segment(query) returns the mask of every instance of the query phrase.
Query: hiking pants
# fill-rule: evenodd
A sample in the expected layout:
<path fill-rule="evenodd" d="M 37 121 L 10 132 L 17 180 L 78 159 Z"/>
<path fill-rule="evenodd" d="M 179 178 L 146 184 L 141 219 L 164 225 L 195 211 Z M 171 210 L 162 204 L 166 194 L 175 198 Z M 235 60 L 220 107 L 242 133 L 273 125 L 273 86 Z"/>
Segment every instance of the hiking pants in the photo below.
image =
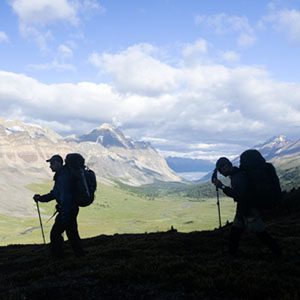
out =
<path fill-rule="evenodd" d="M 242 214 L 240 210 L 237 209 L 236 213 L 230 233 L 229 240 L 229 252 L 231 255 L 235 255 L 238 249 L 240 240 L 244 230 L 255 233 L 259 240 L 270 249 L 275 256 L 280 257 L 282 256 L 282 251 L 280 247 L 277 243 L 275 239 L 267 232 L 265 224 L 261 218 L 260 213 L 255 209 L 250 209 L 250 214 L 246 217 Z"/>
<path fill-rule="evenodd" d="M 81 240 L 78 232 L 77 217 L 78 211 L 73 215 L 72 215 L 68 224 L 64 224 L 61 220 L 61 216 L 59 214 L 56 218 L 55 222 L 51 230 L 50 237 L 50 246 L 52 254 L 57 257 L 63 257 L 63 242 L 64 240 L 62 235 L 65 230 L 67 235 L 67 236 L 71 244 L 73 250 L 76 256 L 80 256 L 85 255 L 81 244 Z"/>

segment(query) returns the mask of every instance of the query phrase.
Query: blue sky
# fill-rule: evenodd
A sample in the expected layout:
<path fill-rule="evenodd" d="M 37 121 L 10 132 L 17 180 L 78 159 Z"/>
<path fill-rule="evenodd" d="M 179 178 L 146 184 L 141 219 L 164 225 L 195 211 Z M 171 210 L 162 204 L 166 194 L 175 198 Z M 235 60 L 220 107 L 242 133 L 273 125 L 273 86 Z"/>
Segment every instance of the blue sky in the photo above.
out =
<path fill-rule="evenodd" d="M 15 118 L 49 127 L 63 134 L 80 133 L 88 131 L 104 122 L 114 123 L 133 138 L 149 140 L 159 149 L 169 154 L 212 159 L 219 155 L 233 155 L 274 135 L 284 134 L 293 139 L 299 138 L 300 116 L 300 61 L 298 57 L 300 48 L 300 1 L 186 0 L 119 1 L 113 0 L 5 0 L 0 2 L 0 115 L 5 118 Z"/>

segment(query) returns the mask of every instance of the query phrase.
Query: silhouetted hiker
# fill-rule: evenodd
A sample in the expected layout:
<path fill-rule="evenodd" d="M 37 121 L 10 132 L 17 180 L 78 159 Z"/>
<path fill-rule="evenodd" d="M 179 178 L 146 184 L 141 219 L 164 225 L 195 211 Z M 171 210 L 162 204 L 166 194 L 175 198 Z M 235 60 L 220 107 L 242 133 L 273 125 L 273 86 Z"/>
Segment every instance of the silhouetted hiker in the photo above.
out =
<path fill-rule="evenodd" d="M 227 196 L 232 197 L 237 204 L 235 217 L 231 229 L 229 240 L 229 248 L 228 250 L 230 255 L 235 256 L 237 252 L 241 235 L 245 229 L 256 234 L 256 235 L 272 252 L 276 257 L 280 258 L 282 255 L 282 251 L 274 239 L 267 233 L 265 224 L 262 219 L 258 210 L 252 207 L 251 206 L 251 195 L 249 192 L 249 181 L 245 173 L 238 168 L 232 165 L 232 164 L 225 156 L 218 159 L 216 164 L 216 168 L 223 176 L 231 178 L 231 187 L 225 186 L 220 180 L 216 179 L 212 180 L 215 186 L 221 189 Z"/>
<path fill-rule="evenodd" d="M 33 198 L 35 201 L 44 202 L 48 202 L 55 199 L 57 202 L 56 208 L 58 212 L 55 222 L 51 230 L 50 237 L 50 246 L 52 254 L 57 258 L 63 257 L 63 232 L 65 231 L 76 256 L 83 256 L 84 252 L 81 244 L 81 240 L 78 232 L 77 217 L 79 210 L 79 208 L 74 199 L 72 188 L 71 176 L 67 168 L 63 164 L 63 158 L 59 155 L 54 155 L 46 161 L 50 163 L 50 168 L 55 174 L 53 179 L 55 183 L 53 189 L 47 194 L 43 195 L 35 194 Z"/>

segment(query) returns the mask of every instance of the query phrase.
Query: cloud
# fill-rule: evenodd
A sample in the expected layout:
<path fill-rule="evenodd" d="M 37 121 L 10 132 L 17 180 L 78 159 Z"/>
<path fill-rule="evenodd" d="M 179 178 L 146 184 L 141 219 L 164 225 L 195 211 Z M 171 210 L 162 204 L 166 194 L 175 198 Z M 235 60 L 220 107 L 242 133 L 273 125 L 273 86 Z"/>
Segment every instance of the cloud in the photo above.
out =
<path fill-rule="evenodd" d="M 2 31 L 0 31 L 0 43 L 5 42 L 9 42 L 9 39 L 6 33 Z"/>
<path fill-rule="evenodd" d="M 194 66 L 200 63 L 200 64 L 204 62 L 208 59 L 207 55 L 208 51 L 208 42 L 204 39 L 199 39 L 194 42 L 195 43 L 190 43 L 183 46 L 182 50 L 182 54 L 185 65 L 186 64 L 190 66 Z"/>
<path fill-rule="evenodd" d="M 49 63 L 39 64 L 32 64 L 27 67 L 31 70 L 40 71 L 47 71 L 51 70 L 60 71 L 72 71 L 72 72 L 76 71 L 76 67 L 75 66 L 71 64 L 61 63 L 55 60 Z"/>
<path fill-rule="evenodd" d="M 60 46 L 59 44 L 58 50 L 59 56 L 63 59 L 68 59 L 73 57 L 73 51 L 69 46 L 62 44 Z"/>
<path fill-rule="evenodd" d="M 276 31 L 281 32 L 286 35 L 289 40 L 293 43 L 300 43 L 300 10 L 296 10 L 294 9 L 292 10 L 284 9 L 282 10 L 271 10 L 269 14 L 263 18 L 261 22 L 263 24 L 261 25 L 267 24 L 271 24 Z"/>
<path fill-rule="evenodd" d="M 53 36 L 48 27 L 55 25 L 60 22 L 70 25 L 74 27 L 78 27 L 81 21 L 82 16 L 88 15 L 91 12 L 103 11 L 103 10 L 99 3 L 95 0 L 10 0 L 10 3 L 19 20 L 20 31 L 23 37 L 34 40 L 42 50 L 45 50 L 49 41 L 49 36 Z"/>
<path fill-rule="evenodd" d="M 222 53 L 222 58 L 224 61 L 231 62 L 238 62 L 240 60 L 240 56 L 237 52 L 233 51 L 224 51 L 226 52 Z"/>
<path fill-rule="evenodd" d="M 47 63 L 39 64 L 32 64 L 28 66 L 29 69 L 39 71 L 51 70 L 62 71 L 76 71 L 76 67 L 68 61 L 73 58 L 73 50 L 68 46 L 64 44 L 60 44 L 62 45 L 59 45 L 57 51 L 56 56 L 53 61 Z"/>
<path fill-rule="evenodd" d="M 89 130 L 103 122 L 113 122 L 121 124 L 125 133 L 137 139 L 149 139 L 162 150 L 190 153 L 202 157 L 213 149 L 205 148 L 205 144 L 230 144 L 253 145 L 280 132 L 297 136 L 299 132 L 300 108 L 300 84 L 275 81 L 265 69 L 251 66 L 243 66 L 229 67 L 211 62 L 194 66 L 178 63 L 175 67 L 159 57 L 159 49 L 149 45 L 135 45 L 118 53 L 92 54 L 89 60 L 103 72 L 107 72 L 112 76 L 109 84 L 85 82 L 70 84 L 46 84 L 22 74 L 0 72 L 0 101 L 1 113 L 6 116 L 26 116 L 27 120 L 41 120 L 67 133 Z M 227 57 L 235 56 L 230 52 Z M 173 146 L 168 148 L 168 143 Z"/>
<path fill-rule="evenodd" d="M 205 26 L 213 29 L 216 34 L 223 35 L 227 35 L 233 33 L 238 33 L 237 41 L 238 45 L 244 47 L 248 47 L 253 45 L 256 41 L 255 32 L 251 25 L 249 23 L 247 17 L 243 16 L 228 15 L 224 13 L 220 13 L 222 14 L 217 14 L 209 16 L 203 15 L 198 15 L 195 20 L 196 24 L 200 27 Z"/>
<path fill-rule="evenodd" d="M 98 119 L 110 119 L 108 112 L 110 112 L 109 106 L 115 107 L 115 102 L 118 96 L 113 93 L 110 86 L 103 84 L 99 85 L 91 83 L 83 82 L 76 84 L 57 84 L 47 85 L 25 75 L 6 72 L 1 71 L 0 74 L 1 82 L 0 86 L 1 100 L 1 107 L 6 108 L 11 108 L 18 107 L 25 113 L 33 116 L 41 114 L 45 119 L 54 120 L 73 118 L 79 118 L 93 121 Z M 105 113 L 103 107 L 104 103 L 108 109 Z M 5 86 L 7 87 L 5 92 Z"/>
<path fill-rule="evenodd" d="M 200 39 L 195 42 L 196 43 L 190 44 L 188 44 L 184 46 L 183 51 L 183 56 L 185 57 L 190 56 L 196 54 L 200 54 L 207 53 L 207 47 L 208 49 L 207 42 L 207 41 L 203 39 Z"/>
<path fill-rule="evenodd" d="M 12 0 L 11 3 L 13 9 L 18 16 L 21 23 L 29 25 L 43 25 L 50 24 L 54 22 L 61 21 L 68 22 L 74 25 L 78 23 L 77 10 L 75 3 L 70 1 L 64 0 Z"/>
<path fill-rule="evenodd" d="M 144 95 L 158 95 L 174 89 L 177 86 L 176 79 L 177 70 L 156 58 L 157 49 L 151 45 L 147 44 L 138 44 L 140 45 L 135 45 L 117 54 L 103 53 L 102 54 L 92 53 L 89 58 L 89 62 L 103 71 L 111 75 L 112 78 L 118 89 L 123 92 L 127 92 L 136 93 Z"/>

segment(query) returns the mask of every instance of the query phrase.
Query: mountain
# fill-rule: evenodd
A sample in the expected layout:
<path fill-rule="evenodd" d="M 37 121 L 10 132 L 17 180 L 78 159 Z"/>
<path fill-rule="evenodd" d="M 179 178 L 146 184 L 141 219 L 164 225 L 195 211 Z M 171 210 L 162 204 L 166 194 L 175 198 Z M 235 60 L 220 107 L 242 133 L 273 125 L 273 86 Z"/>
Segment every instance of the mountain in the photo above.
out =
<path fill-rule="evenodd" d="M 272 162 L 276 168 L 281 184 L 283 190 L 290 190 L 293 188 L 300 186 L 300 140 L 295 141 L 287 139 L 284 135 L 279 135 L 278 137 L 274 137 L 270 139 L 264 143 L 256 145 L 254 148 L 258 149 L 262 153 L 266 160 Z"/>
<path fill-rule="evenodd" d="M 180 157 L 166 157 L 166 161 L 167 161 L 169 167 L 176 172 L 180 173 L 183 172 L 208 172 L 214 168 L 214 164 L 211 162 L 207 160 L 200 159 L 196 159 Z"/>
<path fill-rule="evenodd" d="M 79 142 L 93 142 L 98 143 L 107 148 L 115 147 L 119 147 L 127 149 L 133 149 L 135 148 L 134 143 L 134 141 L 129 138 L 126 138 L 122 132 L 117 128 L 116 128 L 109 124 L 105 123 L 103 124 L 97 128 L 93 129 L 90 133 L 79 136 L 78 139 Z"/>
<path fill-rule="evenodd" d="M 273 163 L 277 171 L 281 184 L 282 189 L 288 191 L 292 189 L 300 186 L 300 139 L 295 141 L 288 139 L 283 135 L 279 135 L 271 138 L 264 142 L 251 147 L 252 149 L 256 149 L 261 152 L 265 159 L 270 162 Z M 209 187 L 207 181 L 210 181 L 212 172 L 202 177 L 199 182 L 204 184 L 203 188 Z M 239 155 L 231 161 L 235 166 L 239 166 Z"/>
<path fill-rule="evenodd" d="M 266 160 L 271 160 L 276 157 L 279 156 L 282 151 L 283 148 L 288 147 L 289 147 L 292 142 L 292 141 L 288 139 L 283 135 L 279 135 L 271 138 L 265 142 L 254 146 L 253 148 L 258 149 L 262 154 Z"/>
<path fill-rule="evenodd" d="M 245 232 L 241 242 L 239 256 L 233 258 L 226 254 L 227 242 L 231 226 L 226 226 L 216 230 L 186 233 L 180 233 L 174 229 L 164 232 L 133 234 L 100 235 L 96 237 L 83 240 L 83 246 L 88 252 L 86 257 L 79 259 L 73 256 L 69 242 L 65 242 L 66 258 L 58 261 L 51 260 L 45 245 L 13 245 L 1 247 L 0 258 L 2 271 L 0 293 L 0 298 L 13 300 L 22 299 L 161 299 L 210 299 L 221 300 L 244 299 L 252 300 L 261 299 L 300 299 L 300 261 L 299 250 L 300 244 L 298 235 L 300 212 L 299 207 L 283 208 L 280 214 L 269 218 L 267 224 L 269 229 L 284 248 L 285 257 L 279 262 L 258 241 L 254 234 Z M 299 201 L 299 189 L 293 197 Z"/>
<path fill-rule="evenodd" d="M 53 131 L 34 124 L 30 124 L 19 121 L 13 121 L 0 119 L 0 212 L 7 214 L 22 215 L 27 215 L 33 212 L 32 193 L 24 187 L 31 183 L 41 182 L 52 178 L 52 174 L 45 160 L 57 153 L 63 156 L 71 152 L 79 152 L 85 157 L 87 165 L 95 171 L 98 180 L 107 184 L 112 184 L 117 181 L 136 186 L 152 183 L 157 180 L 162 181 L 182 181 L 169 167 L 164 159 L 149 143 L 137 142 L 124 136 L 120 130 L 108 124 L 104 124 L 87 134 L 76 137 L 69 137 L 65 139 Z"/>

